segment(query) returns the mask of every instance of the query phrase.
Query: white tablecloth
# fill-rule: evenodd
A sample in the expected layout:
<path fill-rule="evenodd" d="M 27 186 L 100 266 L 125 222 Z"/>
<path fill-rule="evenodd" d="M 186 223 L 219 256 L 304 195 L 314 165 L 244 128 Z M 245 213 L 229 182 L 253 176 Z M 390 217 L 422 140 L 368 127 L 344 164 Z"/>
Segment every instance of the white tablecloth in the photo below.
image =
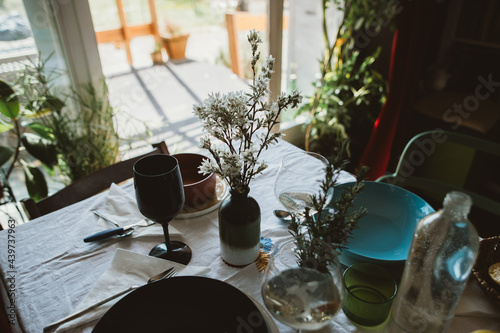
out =
<path fill-rule="evenodd" d="M 109 266 L 117 247 L 146 255 L 152 247 L 163 240 L 163 236 L 142 238 L 115 238 L 104 242 L 84 243 L 83 238 L 91 234 L 95 229 L 96 218 L 91 211 L 102 207 L 105 201 L 106 193 L 101 193 L 84 201 L 16 227 L 11 235 L 15 236 L 15 259 L 10 268 L 7 248 L 8 238 L 8 231 L 0 231 L 0 271 L 4 286 L 10 287 L 6 278 L 13 275 L 16 316 L 19 325 L 12 328 L 21 328 L 25 333 L 41 332 L 43 327 L 69 314 L 86 296 L 99 278 Z M 230 283 L 261 302 L 260 289 L 263 275 L 254 264 L 241 268 L 233 268 L 226 265 L 219 256 L 219 244 L 217 218 L 217 209 L 207 215 L 190 219 L 176 219 L 170 223 L 182 233 L 182 240 L 189 244 L 193 252 L 191 265 L 211 267 L 209 276 Z M 263 158 L 270 166 L 252 182 L 250 195 L 258 201 L 262 212 L 261 237 L 270 237 L 275 244 L 279 244 L 289 237 L 286 224 L 273 216 L 272 210 L 281 206 L 274 195 L 274 180 L 278 171 L 281 158 L 288 153 L 299 149 L 281 140 L 278 145 L 274 146 L 263 154 Z M 485 328 L 500 330 L 500 321 L 496 319 L 474 319 L 463 317 L 456 317 L 452 332 L 470 332 L 474 329 Z M 329 328 L 321 332 L 352 332 L 377 331 L 357 327 L 348 320 L 343 313 L 339 313 Z M 133 187 L 130 182 L 122 187 L 133 196 Z M 292 332 L 294 331 L 278 323 L 280 332 Z M 90 332 L 92 325 L 78 332 Z"/>

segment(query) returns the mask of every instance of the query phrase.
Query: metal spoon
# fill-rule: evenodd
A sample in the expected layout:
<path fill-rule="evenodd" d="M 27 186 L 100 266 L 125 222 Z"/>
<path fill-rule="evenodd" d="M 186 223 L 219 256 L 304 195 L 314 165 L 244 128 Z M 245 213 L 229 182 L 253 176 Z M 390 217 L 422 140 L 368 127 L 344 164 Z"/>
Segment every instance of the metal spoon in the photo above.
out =
<path fill-rule="evenodd" d="M 287 222 L 291 221 L 291 217 L 292 217 L 290 212 L 282 210 L 273 210 L 273 213 L 275 216 L 283 221 Z"/>
<path fill-rule="evenodd" d="M 94 213 L 96 215 L 113 224 L 117 227 L 120 227 L 120 225 L 112 219 L 106 216 L 99 212 L 100 211 L 95 210 Z M 123 233 L 119 235 L 116 236 L 118 237 L 125 237 L 131 235 L 135 229 L 132 228 L 127 230 Z"/>

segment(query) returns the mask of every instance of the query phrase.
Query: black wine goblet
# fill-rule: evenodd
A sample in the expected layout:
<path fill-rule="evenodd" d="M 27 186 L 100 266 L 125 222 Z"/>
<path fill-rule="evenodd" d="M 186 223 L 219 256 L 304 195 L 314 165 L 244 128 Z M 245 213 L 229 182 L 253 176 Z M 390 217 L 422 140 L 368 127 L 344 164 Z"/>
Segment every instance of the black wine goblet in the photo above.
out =
<path fill-rule="evenodd" d="M 168 226 L 169 222 L 182 210 L 185 200 L 182 180 L 178 161 L 173 157 L 169 155 L 151 155 L 142 158 L 135 163 L 133 167 L 134 175 L 134 185 L 137 203 L 140 211 L 144 216 L 162 225 L 166 242 L 156 246 L 150 251 L 149 255 L 169 260 L 183 264 L 187 264 L 191 258 L 191 249 L 184 243 L 177 241 L 170 241 Z"/>

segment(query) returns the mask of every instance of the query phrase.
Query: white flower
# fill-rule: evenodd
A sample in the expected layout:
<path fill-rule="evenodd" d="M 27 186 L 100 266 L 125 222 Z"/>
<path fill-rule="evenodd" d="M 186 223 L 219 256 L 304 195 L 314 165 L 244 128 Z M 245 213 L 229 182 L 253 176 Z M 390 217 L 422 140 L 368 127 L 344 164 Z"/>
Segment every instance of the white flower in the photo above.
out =
<path fill-rule="evenodd" d="M 200 173 L 219 173 L 229 184 L 233 190 L 242 191 L 248 188 L 250 180 L 267 168 L 267 164 L 258 160 L 262 151 L 267 149 L 269 145 L 276 143 L 281 133 L 271 133 L 271 128 L 278 123 L 280 112 L 291 106 L 296 108 L 301 98 L 298 92 L 294 92 L 290 95 L 281 95 L 277 101 L 270 101 L 269 83 L 273 72 L 274 58 L 270 55 L 264 63 L 259 74 L 255 76 L 255 67 L 259 59 L 258 46 L 262 41 L 259 34 L 254 30 L 247 36 L 252 49 L 252 58 L 251 65 L 255 77 L 250 87 L 250 92 L 237 91 L 225 94 L 215 93 L 210 94 L 206 100 L 193 107 L 193 111 L 200 119 L 206 132 L 211 136 L 221 141 L 223 146 L 215 146 L 209 137 L 202 138 L 199 146 L 210 151 L 215 161 L 205 160 L 200 167 Z"/>
<path fill-rule="evenodd" d="M 207 174 L 215 173 L 219 173 L 220 170 L 217 164 L 211 160 L 209 159 L 204 159 L 202 162 L 202 163 L 199 168 L 199 173 L 206 175 Z"/>

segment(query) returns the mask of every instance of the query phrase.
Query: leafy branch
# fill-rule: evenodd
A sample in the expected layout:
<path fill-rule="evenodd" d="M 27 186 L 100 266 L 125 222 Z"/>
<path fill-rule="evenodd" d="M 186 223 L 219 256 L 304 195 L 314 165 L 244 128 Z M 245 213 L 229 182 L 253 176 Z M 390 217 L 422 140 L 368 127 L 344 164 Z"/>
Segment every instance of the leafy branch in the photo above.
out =
<path fill-rule="evenodd" d="M 369 167 L 363 166 L 356 172 L 356 183 L 341 193 L 337 200 L 333 201 L 327 207 L 329 197 L 338 181 L 339 176 L 349 163 L 347 156 L 349 142 L 344 140 L 337 154 L 329 158 L 325 178 L 322 182 L 320 194 L 313 197 L 311 211 L 317 211 L 315 215 L 310 215 L 310 209 L 306 208 L 303 219 L 292 218 L 289 229 L 295 240 L 299 265 L 324 270 L 331 259 L 325 251 L 322 242 L 329 244 L 339 253 L 346 247 L 353 232 L 357 227 L 358 220 L 366 214 L 366 209 L 360 208 L 352 211 L 356 197 L 361 193 L 364 187 L 363 179 Z"/>
<path fill-rule="evenodd" d="M 229 183 L 231 189 L 240 192 L 245 192 L 248 188 L 250 181 L 267 167 L 266 163 L 259 160 L 260 154 L 272 144 L 276 143 L 281 134 L 272 132 L 272 128 L 279 123 L 279 117 L 282 111 L 290 107 L 295 108 L 302 101 L 299 92 L 295 91 L 288 95 L 284 94 L 280 95 L 276 101 L 272 101 L 268 87 L 273 71 L 274 59 L 269 55 L 259 72 L 256 67 L 260 54 L 257 47 L 262 41 L 257 32 L 251 31 L 247 37 L 252 49 L 252 58 L 251 65 L 254 78 L 250 86 L 250 92 L 237 91 L 226 94 L 213 93 L 202 103 L 194 106 L 194 112 L 200 119 L 209 136 L 202 138 L 201 147 L 208 150 L 213 157 L 214 161 L 206 159 L 199 170 L 203 173 L 217 173 Z M 224 146 L 214 144 L 210 136 L 221 142 Z"/>

